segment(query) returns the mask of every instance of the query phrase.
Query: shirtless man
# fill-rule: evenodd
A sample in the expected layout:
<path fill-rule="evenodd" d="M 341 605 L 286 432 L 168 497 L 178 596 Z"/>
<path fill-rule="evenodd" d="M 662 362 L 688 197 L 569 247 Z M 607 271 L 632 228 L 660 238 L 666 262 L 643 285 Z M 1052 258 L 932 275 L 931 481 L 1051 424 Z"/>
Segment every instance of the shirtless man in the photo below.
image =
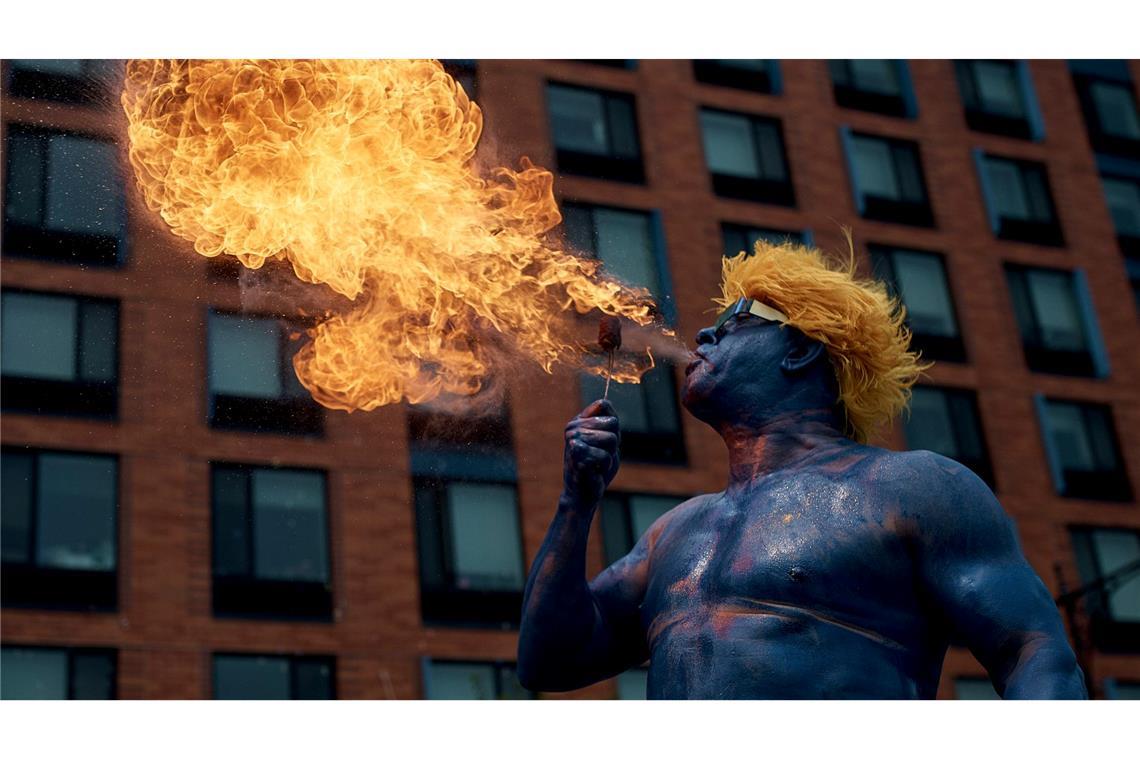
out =
<path fill-rule="evenodd" d="M 1050 594 L 1019 550 L 1013 526 L 987 486 L 968 469 L 931 451 L 895 452 L 863 444 L 872 427 L 901 411 L 920 369 L 897 311 L 881 286 L 855 280 L 852 264 L 838 265 L 812 249 L 758 245 L 755 255 L 726 262 L 719 324 L 700 331 L 682 391 L 684 407 L 723 436 L 729 455 L 729 480 L 724 492 L 692 498 L 657 520 L 629 553 L 587 584 L 585 571 L 588 530 L 603 493 L 618 470 L 619 425 L 612 406 L 599 400 L 586 408 L 566 426 L 563 495 L 526 585 L 518 661 L 520 680 L 531 690 L 560 691 L 580 688 L 649 661 L 649 698 L 934 698 L 945 653 L 951 643 L 969 646 L 1003 698 L 1086 698 L 1084 683 Z"/>

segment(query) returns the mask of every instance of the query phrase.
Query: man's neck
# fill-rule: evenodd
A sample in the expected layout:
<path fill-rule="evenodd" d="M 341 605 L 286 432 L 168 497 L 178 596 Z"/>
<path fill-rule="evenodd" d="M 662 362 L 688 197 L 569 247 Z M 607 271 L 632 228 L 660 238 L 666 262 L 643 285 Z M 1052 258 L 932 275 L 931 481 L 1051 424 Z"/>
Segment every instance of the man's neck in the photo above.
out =
<path fill-rule="evenodd" d="M 833 409 L 804 409 L 781 414 L 759 425 L 726 426 L 719 431 L 728 449 L 729 459 L 729 493 L 738 492 L 750 486 L 755 479 L 775 471 L 792 467 L 823 447 L 830 448 L 848 441 L 841 431 L 841 422 Z"/>

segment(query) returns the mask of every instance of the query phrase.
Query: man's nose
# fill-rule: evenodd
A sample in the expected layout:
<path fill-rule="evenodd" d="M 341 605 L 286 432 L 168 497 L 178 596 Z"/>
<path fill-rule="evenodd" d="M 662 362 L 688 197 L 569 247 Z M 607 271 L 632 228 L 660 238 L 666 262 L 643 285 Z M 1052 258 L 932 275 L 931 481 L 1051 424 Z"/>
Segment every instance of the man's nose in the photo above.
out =
<path fill-rule="evenodd" d="M 696 335 L 696 342 L 698 346 L 706 344 L 716 344 L 717 341 L 715 328 L 707 327 L 698 331 Z"/>

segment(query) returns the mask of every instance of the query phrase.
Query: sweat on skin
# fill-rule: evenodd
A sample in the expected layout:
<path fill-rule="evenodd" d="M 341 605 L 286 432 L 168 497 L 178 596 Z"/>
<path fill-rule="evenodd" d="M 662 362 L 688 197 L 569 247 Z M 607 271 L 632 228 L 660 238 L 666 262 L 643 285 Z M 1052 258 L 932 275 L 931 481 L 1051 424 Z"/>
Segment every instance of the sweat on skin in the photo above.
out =
<path fill-rule="evenodd" d="M 902 410 L 922 365 L 910 349 L 901 311 L 879 284 L 856 279 L 853 262 L 830 259 L 812 248 L 760 243 L 753 254 L 726 261 L 720 304 L 728 307 L 741 298 L 756 299 L 788 319 L 763 318 L 743 308 L 719 327 L 700 330 L 694 360 L 687 368 L 681 399 L 687 411 L 719 432 L 728 452 L 729 478 L 723 491 L 692 498 L 661 517 L 626 555 L 589 582 L 585 574 L 588 532 L 604 491 L 619 470 L 620 422 L 608 401 L 593 402 L 566 425 L 563 494 L 527 581 L 519 643 L 519 675 L 525 687 L 546 692 L 576 689 L 649 661 L 649 698 L 934 698 L 948 645 L 969 646 L 1004 698 L 1087 698 L 1082 676 L 1049 593 L 1022 555 L 1010 520 L 985 484 L 960 464 L 928 451 L 894 452 L 865 444 L 872 430 Z"/>

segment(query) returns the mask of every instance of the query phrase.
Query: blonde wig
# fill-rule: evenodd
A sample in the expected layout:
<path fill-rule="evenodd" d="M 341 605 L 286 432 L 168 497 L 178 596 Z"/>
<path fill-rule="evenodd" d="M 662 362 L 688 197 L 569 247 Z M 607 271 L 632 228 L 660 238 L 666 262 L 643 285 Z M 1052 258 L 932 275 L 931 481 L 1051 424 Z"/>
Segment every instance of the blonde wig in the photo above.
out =
<path fill-rule="evenodd" d="M 714 301 L 723 308 L 743 297 L 756 299 L 785 313 L 790 324 L 825 346 L 838 381 L 839 398 L 846 417 L 846 435 L 859 442 L 866 442 L 875 430 L 907 407 L 911 388 L 921 373 L 932 365 L 922 363 L 918 354 L 909 350 L 911 334 L 904 325 L 905 308 L 889 295 L 882 282 L 857 278 L 854 247 L 848 234 L 849 255 L 844 260 L 813 248 L 786 241 L 780 245 L 758 240 L 752 255 L 741 254 L 723 261 L 722 296 Z"/>

